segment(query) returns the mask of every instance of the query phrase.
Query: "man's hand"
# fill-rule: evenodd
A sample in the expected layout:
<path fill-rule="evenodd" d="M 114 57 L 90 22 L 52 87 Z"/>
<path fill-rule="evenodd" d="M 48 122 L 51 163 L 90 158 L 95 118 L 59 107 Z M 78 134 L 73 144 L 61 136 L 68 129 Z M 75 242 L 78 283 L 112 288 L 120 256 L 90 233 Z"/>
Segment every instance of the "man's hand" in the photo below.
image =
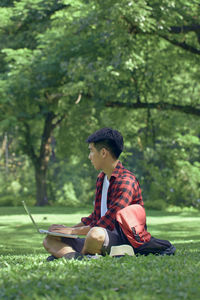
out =
<path fill-rule="evenodd" d="M 90 226 L 79 226 L 83 224 L 81 223 L 78 224 L 72 227 L 68 227 L 63 225 L 54 224 L 50 226 L 48 230 L 52 232 L 55 232 L 67 234 L 82 235 L 87 235 L 91 228 Z"/>
<path fill-rule="evenodd" d="M 72 228 L 64 226 L 65 225 L 62 225 L 54 224 L 50 226 L 48 230 L 52 232 L 57 232 L 67 234 L 72 234 Z"/>

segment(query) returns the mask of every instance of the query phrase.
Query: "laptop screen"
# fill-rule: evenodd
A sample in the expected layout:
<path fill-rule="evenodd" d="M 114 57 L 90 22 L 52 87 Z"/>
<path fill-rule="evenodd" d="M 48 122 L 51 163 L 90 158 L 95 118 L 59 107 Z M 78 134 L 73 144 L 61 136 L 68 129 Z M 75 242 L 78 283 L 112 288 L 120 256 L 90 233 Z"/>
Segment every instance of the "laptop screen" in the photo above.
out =
<path fill-rule="evenodd" d="M 39 231 L 39 229 L 32 216 L 28 209 L 27 205 L 26 205 L 25 201 L 22 201 L 22 203 L 24 207 L 25 210 L 29 216 L 37 231 L 38 233 Z"/>

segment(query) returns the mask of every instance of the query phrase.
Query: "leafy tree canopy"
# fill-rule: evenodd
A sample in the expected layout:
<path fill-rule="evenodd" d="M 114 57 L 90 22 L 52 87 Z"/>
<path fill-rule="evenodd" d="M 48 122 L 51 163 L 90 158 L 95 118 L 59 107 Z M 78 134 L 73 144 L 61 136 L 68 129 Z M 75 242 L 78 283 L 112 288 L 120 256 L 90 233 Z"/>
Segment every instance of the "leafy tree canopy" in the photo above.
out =
<path fill-rule="evenodd" d="M 171 165 L 177 177 L 181 170 L 189 174 L 198 174 L 198 166 L 197 149 L 199 145 L 198 135 L 200 106 L 199 99 L 199 74 L 198 70 L 200 49 L 199 13 L 199 4 L 195 1 L 182 0 L 178 2 L 166 0 L 160 1 L 125 1 L 86 1 L 82 0 L 72 1 L 64 0 L 60 1 L 24 0 L 21 1 L 2 1 L 0 7 L 1 18 L 0 23 L 0 43 L 1 47 L 0 62 L 0 87 L 1 99 L 0 128 L 2 133 L 9 131 L 18 137 L 15 148 L 27 155 L 34 165 L 37 188 L 37 203 L 41 205 L 48 203 L 46 188 L 47 173 L 52 150 L 52 138 L 57 139 L 56 152 L 62 154 L 74 155 L 72 149 L 76 149 L 80 164 L 82 157 L 80 145 L 88 134 L 100 126 L 112 125 L 123 131 L 127 139 L 127 149 L 138 152 L 138 163 L 143 164 L 143 175 L 149 176 L 149 184 L 147 190 L 158 191 L 158 199 L 177 181 L 169 170 Z M 191 198 L 198 198 L 198 184 L 195 176 L 185 194 L 189 195 L 192 184 L 196 191 Z M 158 189 L 163 180 L 158 175 L 164 169 L 169 186 Z M 192 149 L 187 147 L 189 142 L 196 150 L 191 154 Z M 147 171 L 150 164 L 153 170 L 151 175 Z M 187 176 L 183 177 L 180 181 L 179 189 Z M 137 139 L 137 147 L 132 141 L 132 137 Z M 160 159 L 166 163 L 159 163 Z M 129 158 L 128 163 L 132 164 Z"/>

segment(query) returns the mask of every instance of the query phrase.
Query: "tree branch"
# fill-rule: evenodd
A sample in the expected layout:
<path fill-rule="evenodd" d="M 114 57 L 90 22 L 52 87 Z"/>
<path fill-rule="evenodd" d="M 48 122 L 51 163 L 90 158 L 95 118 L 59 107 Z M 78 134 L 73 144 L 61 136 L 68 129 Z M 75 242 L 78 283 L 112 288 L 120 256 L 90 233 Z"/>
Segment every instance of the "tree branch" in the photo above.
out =
<path fill-rule="evenodd" d="M 186 106 L 172 104 L 160 102 L 156 103 L 140 103 L 142 102 L 132 103 L 114 102 L 106 102 L 105 106 L 108 107 L 122 107 L 132 109 L 148 109 L 167 110 L 178 111 L 189 114 L 193 115 L 200 116 L 200 109 L 190 106 L 186 105 Z"/>
<path fill-rule="evenodd" d="M 187 33 L 191 31 L 193 31 L 197 33 L 199 33 L 200 31 L 200 24 L 191 24 L 193 25 L 177 26 L 171 26 L 169 32 L 170 30 L 170 33 L 178 34 L 181 33 Z"/>
<path fill-rule="evenodd" d="M 38 12 L 41 12 L 42 10 L 40 22 L 42 23 L 46 18 L 50 18 L 54 13 L 58 11 L 71 6 L 72 5 L 66 4 L 68 5 L 56 3 L 51 9 L 47 10 L 46 11 L 41 9 L 41 11 L 38 10 Z M 26 19 L 22 22 L 20 22 L 16 28 L 15 34 L 23 30 L 26 30 L 27 25 L 29 26 L 34 23 L 35 23 L 35 19 L 34 16 L 30 15 L 33 17 L 31 19 L 29 14 L 28 14 Z M 28 18 L 28 22 L 26 22 L 27 20 Z"/>
<path fill-rule="evenodd" d="M 175 34 L 186 33 L 193 31 L 197 34 L 197 37 L 200 44 L 200 25 L 198 24 L 191 24 L 193 25 L 177 26 L 171 26 L 169 30 L 169 33 Z M 184 42 L 178 42 L 177 40 L 171 39 L 166 36 L 159 34 L 158 35 L 172 44 L 181 48 L 194 54 L 200 55 L 200 50 Z M 129 32 L 130 34 L 134 34 L 141 33 L 141 30 L 136 26 L 128 19 L 127 20 L 126 16 L 124 16 L 122 17 L 129 26 Z M 155 31 L 154 34 L 157 34 Z"/>
<path fill-rule="evenodd" d="M 177 46 L 194 54 L 200 55 L 200 50 L 199 50 L 195 48 L 190 45 L 189 45 L 184 42 L 179 42 L 175 40 L 173 40 L 167 37 L 168 36 L 158 35 L 161 37 L 166 40 L 172 44 Z"/>
<path fill-rule="evenodd" d="M 53 128 L 53 129 L 57 127 L 64 119 L 66 116 L 67 115 L 64 115 L 60 117 L 56 122 L 52 124 Z"/>

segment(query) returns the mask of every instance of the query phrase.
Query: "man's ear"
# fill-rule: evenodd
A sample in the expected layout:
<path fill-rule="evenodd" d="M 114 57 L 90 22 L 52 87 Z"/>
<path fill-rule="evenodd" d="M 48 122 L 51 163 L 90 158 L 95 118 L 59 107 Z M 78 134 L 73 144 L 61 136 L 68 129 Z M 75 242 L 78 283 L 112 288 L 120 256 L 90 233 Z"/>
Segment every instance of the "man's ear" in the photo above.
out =
<path fill-rule="evenodd" d="M 107 155 L 107 149 L 103 148 L 101 150 L 101 154 L 104 159 Z"/>

